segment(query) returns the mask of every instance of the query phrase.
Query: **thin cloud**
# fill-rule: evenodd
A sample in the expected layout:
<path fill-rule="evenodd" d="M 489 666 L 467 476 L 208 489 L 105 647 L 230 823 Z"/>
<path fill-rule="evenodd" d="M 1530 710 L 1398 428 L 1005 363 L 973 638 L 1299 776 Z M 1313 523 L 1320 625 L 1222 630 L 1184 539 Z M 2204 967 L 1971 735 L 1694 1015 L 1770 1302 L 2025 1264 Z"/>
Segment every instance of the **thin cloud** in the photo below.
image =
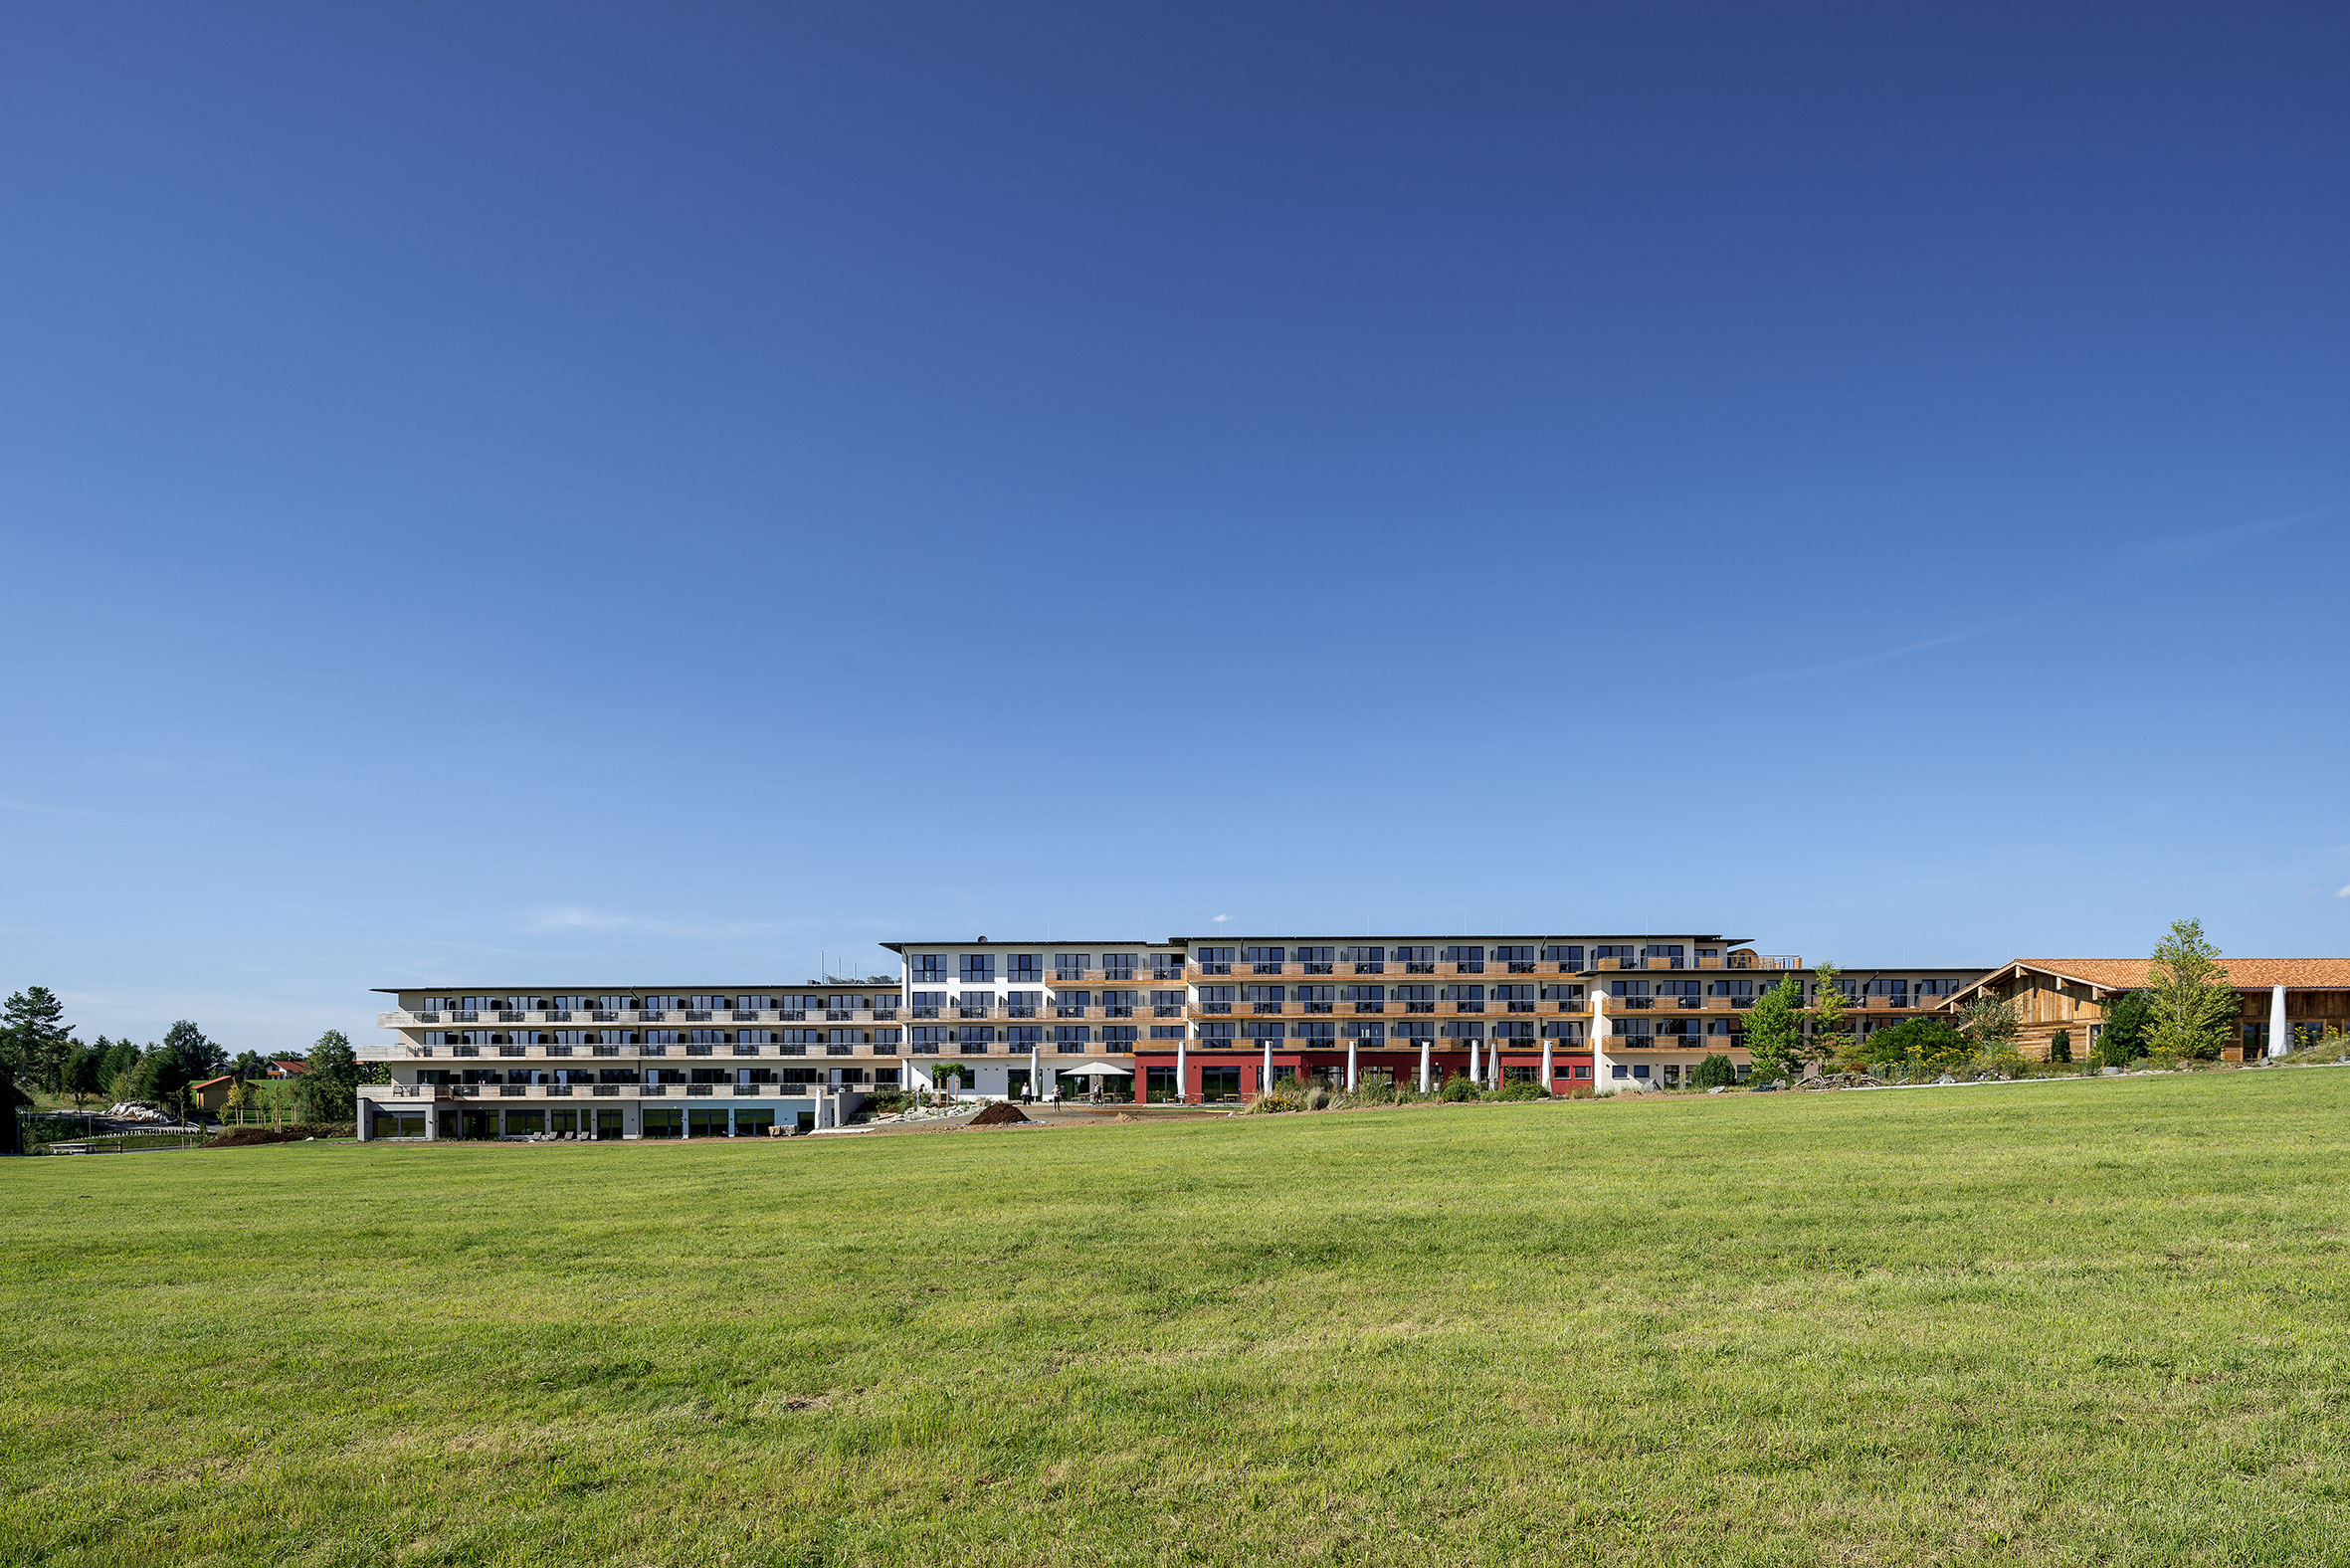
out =
<path fill-rule="evenodd" d="M 1234 917 L 1229 914 L 1224 913 L 1220 913 L 1212 916 L 1212 923 L 1223 923 L 1231 921 Z"/>
<path fill-rule="evenodd" d="M 89 816 L 94 814 L 83 808 L 58 806 L 4 799 L 0 799 L 0 809 L 27 813 L 49 815 Z"/>
<path fill-rule="evenodd" d="M 707 940 L 760 938 L 817 931 L 869 930 L 888 932 L 899 928 L 895 922 L 860 917 L 829 917 L 693 922 L 567 904 L 520 911 L 514 917 L 514 929 L 525 935 L 626 934 Z"/>
<path fill-rule="evenodd" d="M 1944 635 L 1895 648 L 1831 663 L 1759 673 L 1742 678 L 1737 685 L 1748 686 L 1844 674 L 1936 648 L 1951 645 L 1976 638 L 1995 630 L 1997 626 L 1985 626 Z"/>
<path fill-rule="evenodd" d="M 2202 532 L 2168 538 L 2143 541 L 2135 547 L 2141 558 L 2151 563 L 2169 564 L 2206 558 L 2273 534 L 2289 530 L 2340 512 L 2339 502 L 2307 510 Z"/>
<path fill-rule="evenodd" d="M 2350 885 L 2346 885 L 2334 894 L 2337 898 L 2350 898 Z"/>

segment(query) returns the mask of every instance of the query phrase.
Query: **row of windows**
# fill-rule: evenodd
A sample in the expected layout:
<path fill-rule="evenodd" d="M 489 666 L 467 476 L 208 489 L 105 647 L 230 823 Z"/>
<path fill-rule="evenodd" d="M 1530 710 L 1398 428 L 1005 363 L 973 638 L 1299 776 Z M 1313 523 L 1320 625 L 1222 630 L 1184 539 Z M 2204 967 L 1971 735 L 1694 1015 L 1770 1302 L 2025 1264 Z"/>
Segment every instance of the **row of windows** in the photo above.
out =
<path fill-rule="evenodd" d="M 815 1009 L 870 1009 L 876 1005 L 876 993 L 828 993 L 820 994 L 585 994 L 429 996 L 422 999 L 421 1011 L 644 1011 L 685 1009 L 716 1011 L 785 1011 Z M 881 1007 L 896 1006 L 895 993 L 879 993 Z"/>
<path fill-rule="evenodd" d="M 786 1028 L 725 1030 L 701 1029 L 499 1031 L 474 1030 L 429 1030 L 420 1032 L 423 1045 L 446 1047 L 518 1046 L 564 1047 L 571 1046 L 605 1046 L 877 1044 L 895 1045 L 903 1032 L 898 1028 L 849 1029 Z"/>

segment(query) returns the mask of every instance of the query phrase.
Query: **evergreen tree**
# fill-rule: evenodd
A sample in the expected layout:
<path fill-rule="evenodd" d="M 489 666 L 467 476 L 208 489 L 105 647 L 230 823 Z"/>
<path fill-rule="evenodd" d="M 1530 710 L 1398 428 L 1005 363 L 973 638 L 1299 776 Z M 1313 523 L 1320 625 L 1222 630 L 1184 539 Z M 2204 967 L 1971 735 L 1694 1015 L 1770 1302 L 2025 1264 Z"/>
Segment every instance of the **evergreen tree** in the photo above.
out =
<path fill-rule="evenodd" d="M 1805 1056 L 1807 1060 L 1830 1061 L 1844 1053 L 1851 1043 L 1847 1025 L 1847 1000 L 1839 983 L 1840 967 L 1824 962 L 1817 968 L 1815 1002 L 1810 1012 L 1811 1025 L 1810 1044 Z"/>
<path fill-rule="evenodd" d="M 2153 1022 L 2153 1009 L 2150 997 L 2144 991 L 2130 991 L 2105 1004 L 2093 1059 L 2096 1065 L 2124 1068 L 2147 1055 Z"/>
<path fill-rule="evenodd" d="M 64 1024 L 62 1002 L 44 986 L 29 986 L 22 992 L 11 994 L 0 1013 L 0 1052 L 5 1052 L 5 1062 L 0 1069 L 43 1086 L 60 1089 L 72 1033 Z"/>
<path fill-rule="evenodd" d="M 2149 980 L 2153 1021 L 2150 1048 L 2182 1058 L 2215 1059 L 2237 1034 L 2242 1005 L 2219 958 L 2220 950 L 2205 937 L 2198 920 L 2176 920 L 2151 957 Z"/>
<path fill-rule="evenodd" d="M 2072 1059 L 2071 1039 L 2068 1029 L 2060 1028 L 2054 1033 L 2051 1040 L 2049 1060 L 2053 1063 L 2070 1063 Z"/>
<path fill-rule="evenodd" d="M 1755 1079 L 1792 1078 L 1804 1053 L 1802 983 L 1792 974 L 1788 974 L 1779 985 L 1765 992 L 1747 1012 L 1744 1041 Z"/>
<path fill-rule="evenodd" d="M 1693 1081 L 1700 1088 L 1731 1085 L 1735 1082 L 1735 1066 L 1728 1057 L 1720 1054 L 1709 1054 L 1703 1058 L 1694 1071 Z"/>

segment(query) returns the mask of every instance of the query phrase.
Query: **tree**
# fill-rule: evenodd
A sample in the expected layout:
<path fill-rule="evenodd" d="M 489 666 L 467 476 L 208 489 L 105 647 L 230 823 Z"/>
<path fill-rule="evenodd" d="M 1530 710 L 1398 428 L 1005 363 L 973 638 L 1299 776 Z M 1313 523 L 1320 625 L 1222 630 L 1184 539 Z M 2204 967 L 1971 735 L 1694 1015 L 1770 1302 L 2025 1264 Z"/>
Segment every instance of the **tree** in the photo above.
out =
<path fill-rule="evenodd" d="M 264 1078 L 268 1076 L 268 1060 L 248 1049 L 237 1054 L 227 1071 L 241 1082 Z"/>
<path fill-rule="evenodd" d="M 63 1003 L 44 986 L 28 986 L 25 991 L 10 995 L 0 1013 L 0 1050 L 5 1052 L 4 1070 L 39 1084 L 58 1088 L 72 1035 L 63 1022 Z"/>
<path fill-rule="evenodd" d="M 209 1041 L 192 1021 L 176 1021 L 159 1047 L 141 1057 L 136 1074 L 137 1096 L 169 1104 L 179 1104 L 189 1084 L 217 1076 L 226 1065 L 225 1053 L 216 1043 Z"/>
<path fill-rule="evenodd" d="M 143 1056 L 140 1047 L 125 1039 L 113 1043 L 103 1056 L 98 1068 L 99 1091 L 119 1100 L 137 1094 L 136 1070 Z"/>
<path fill-rule="evenodd" d="M 2242 1005 L 2219 958 L 2219 949 L 2206 938 L 2198 920 L 2177 920 L 2151 956 L 2149 977 L 2153 1020 L 2150 1049 L 2183 1058 L 2215 1059 L 2236 1034 Z"/>
<path fill-rule="evenodd" d="M 190 1074 L 199 1078 L 217 1076 L 226 1070 L 228 1059 L 225 1050 L 207 1038 L 195 1023 L 183 1020 L 175 1022 L 166 1035 L 162 1047 L 163 1051 L 178 1055 L 186 1065 Z"/>
<path fill-rule="evenodd" d="M 1807 1060 L 1830 1061 L 1843 1053 L 1851 1043 L 1847 1028 L 1847 1001 L 1839 980 L 1841 969 L 1832 963 L 1822 962 L 1816 972 L 1815 1004 L 1810 1011 L 1811 1028 L 1809 1049 L 1803 1054 Z"/>
<path fill-rule="evenodd" d="M 1969 1004 L 1960 1012 L 1957 1028 L 1981 1053 L 1994 1054 L 2012 1045 L 2019 1028 L 2018 1011 L 2013 1001 L 1984 994 Z"/>
<path fill-rule="evenodd" d="M 74 1043 L 60 1088 L 80 1106 L 103 1091 L 104 1083 L 100 1071 L 109 1048 L 102 1035 L 97 1043 L 87 1046 Z"/>
<path fill-rule="evenodd" d="M 2072 1059 L 2071 1039 L 2068 1029 L 2058 1028 L 2051 1038 L 2049 1060 L 2053 1063 L 2070 1063 Z"/>
<path fill-rule="evenodd" d="M 1755 1079 L 1792 1078 L 1805 1048 L 1802 1032 L 1803 1010 L 1801 982 L 1791 973 L 1776 987 L 1765 992 L 1747 1012 L 1745 1042 Z"/>
<path fill-rule="evenodd" d="M 1913 1017 L 1867 1036 L 1862 1053 L 1870 1064 L 1912 1066 L 1934 1072 L 1950 1071 L 1973 1058 L 1976 1048 L 1972 1042 L 1944 1019 Z"/>
<path fill-rule="evenodd" d="M 1708 1053 L 1695 1068 L 1692 1082 L 1701 1089 L 1735 1084 L 1735 1066 L 1726 1055 Z"/>
<path fill-rule="evenodd" d="M 2153 1009 L 2150 997 L 2144 991 L 2129 991 L 2105 1004 L 2093 1057 L 2096 1066 L 2124 1068 L 2147 1055 L 2153 1022 Z"/>
<path fill-rule="evenodd" d="M 355 1087 L 361 1080 L 361 1070 L 346 1036 L 336 1030 L 327 1030 L 307 1052 L 308 1069 L 294 1084 L 296 1107 L 301 1120 L 312 1122 L 335 1122 L 357 1117 Z"/>

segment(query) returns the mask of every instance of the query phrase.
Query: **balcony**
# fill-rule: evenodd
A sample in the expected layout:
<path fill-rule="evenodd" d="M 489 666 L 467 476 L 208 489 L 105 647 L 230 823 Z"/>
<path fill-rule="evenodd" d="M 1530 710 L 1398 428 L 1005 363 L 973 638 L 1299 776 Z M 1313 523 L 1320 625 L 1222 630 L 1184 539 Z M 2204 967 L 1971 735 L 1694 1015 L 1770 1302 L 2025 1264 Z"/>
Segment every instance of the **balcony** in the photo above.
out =
<path fill-rule="evenodd" d="M 528 1015 L 526 1011 L 516 1010 L 500 1010 L 497 1014 L 497 1021 L 503 1023 L 521 1023 L 527 1021 Z"/>

